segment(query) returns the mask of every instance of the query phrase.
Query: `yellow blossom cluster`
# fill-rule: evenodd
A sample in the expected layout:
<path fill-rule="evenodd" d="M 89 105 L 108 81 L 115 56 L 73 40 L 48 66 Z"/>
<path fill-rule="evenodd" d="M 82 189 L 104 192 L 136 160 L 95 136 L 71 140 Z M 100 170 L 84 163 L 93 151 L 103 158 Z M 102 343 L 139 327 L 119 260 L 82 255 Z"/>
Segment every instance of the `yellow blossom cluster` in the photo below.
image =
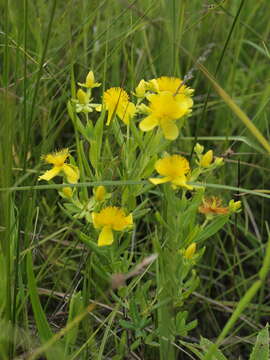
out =
<path fill-rule="evenodd" d="M 94 108 L 95 108 L 99 105 L 97 104 L 91 103 L 92 98 L 91 97 L 91 92 L 93 88 L 99 87 L 102 84 L 100 83 L 95 82 L 95 79 L 93 71 L 90 71 L 87 75 L 84 83 L 78 83 L 78 85 L 86 89 L 86 91 L 85 91 L 80 88 L 77 91 L 77 99 L 72 99 L 75 104 L 75 109 L 77 113 L 78 113 L 82 112 L 88 114 L 86 113 L 92 112 Z"/>
<path fill-rule="evenodd" d="M 139 119 L 139 129 L 145 133 L 159 127 L 166 140 L 175 140 L 178 136 L 182 123 L 176 121 L 191 113 L 193 104 L 192 96 L 194 90 L 189 88 L 181 78 L 164 76 L 146 81 L 141 79 L 133 94 L 138 99 L 136 104 L 131 101 L 127 92 L 122 87 L 112 87 L 106 90 L 102 97 L 102 104 L 92 103 L 92 89 L 102 85 L 95 81 L 94 73 L 90 70 L 83 83 L 77 83 L 80 87 L 77 92 L 77 98 L 73 100 L 75 112 L 88 114 L 94 110 L 108 112 L 106 125 L 110 125 L 114 118 L 118 118 L 128 126 L 136 115 Z M 159 176 L 149 178 L 150 182 L 155 185 L 169 183 L 173 189 L 181 188 L 192 191 L 198 187 L 194 184 L 200 175 L 213 170 L 223 164 L 223 158 L 214 156 L 213 150 L 209 150 L 204 153 L 204 147 L 199 144 L 195 144 L 196 166 L 192 169 L 188 160 L 183 156 L 176 154 L 166 154 L 155 162 L 154 167 Z M 73 188 L 64 186 L 59 192 L 62 197 L 71 201 L 84 213 L 87 208 L 85 218 L 93 223 L 94 228 L 99 229 L 98 246 L 112 245 L 114 239 L 112 231 L 123 231 L 133 226 L 133 218 L 131 213 L 127 215 L 122 208 L 115 206 L 102 206 L 110 197 L 104 186 L 100 185 L 93 189 L 93 196 L 85 206 L 80 203 L 78 197 L 74 198 Z M 80 173 L 79 168 L 68 161 L 70 153 L 67 148 L 41 157 L 45 162 L 53 166 L 37 179 L 49 181 L 57 176 L 62 176 L 64 180 L 70 184 L 75 184 L 79 181 Z M 197 210 L 209 219 L 215 215 L 224 215 L 240 211 L 241 201 L 235 202 L 232 199 L 227 207 L 223 207 L 221 198 L 213 197 L 205 198 Z M 192 243 L 183 253 L 184 258 L 192 259 L 196 251 L 196 243 Z"/>
<path fill-rule="evenodd" d="M 156 127 L 160 127 L 165 138 L 169 140 L 175 140 L 179 134 L 179 130 L 176 121 L 185 116 L 191 113 L 191 109 L 193 105 L 192 95 L 194 90 L 186 86 L 181 78 L 163 76 L 149 81 L 141 80 L 134 93 L 138 100 L 136 105 L 130 101 L 129 96 L 123 88 L 119 87 L 113 87 L 106 90 L 103 95 L 103 104 L 99 104 L 91 103 L 91 89 L 100 86 L 100 83 L 96 83 L 94 75 L 91 70 L 88 74 L 84 83 L 77 83 L 82 87 L 87 88 L 86 92 L 80 88 L 77 92 L 77 99 L 72 100 L 76 105 L 76 112 L 82 112 L 87 113 L 92 112 L 94 108 L 98 111 L 105 109 L 108 113 L 106 124 L 109 125 L 115 116 L 122 120 L 126 125 L 137 115 L 144 116 L 140 122 L 139 127 L 143 132 L 151 131 Z M 142 102 L 146 99 L 146 103 Z"/>

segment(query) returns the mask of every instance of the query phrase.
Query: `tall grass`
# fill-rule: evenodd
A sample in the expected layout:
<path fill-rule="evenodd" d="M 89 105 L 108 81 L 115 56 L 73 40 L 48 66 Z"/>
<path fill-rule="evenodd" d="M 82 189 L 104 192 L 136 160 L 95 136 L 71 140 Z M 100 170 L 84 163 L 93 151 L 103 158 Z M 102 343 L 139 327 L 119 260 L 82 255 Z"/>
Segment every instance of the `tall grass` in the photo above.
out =
<path fill-rule="evenodd" d="M 270 92 L 268 77 L 270 24 L 268 18 L 270 6 L 267 0 L 219 1 L 214 2 L 163 0 L 40 1 L 15 1 L 1 0 L 0 39 L 1 86 L 0 91 L 1 116 L 0 131 L 0 269 L 2 276 L 0 287 L 0 323 L 3 330 L 0 335 L 0 359 L 57 359 L 108 359 L 196 358 L 209 359 L 217 344 L 229 359 L 248 359 L 256 335 L 265 325 L 270 313 L 269 297 L 266 276 L 269 265 L 269 216 L 269 134 L 268 115 Z M 139 191 L 142 182 L 136 168 L 144 160 L 133 156 L 135 129 L 131 129 L 131 134 L 121 133 L 117 124 L 113 124 L 113 143 L 106 143 L 102 161 L 98 153 L 88 156 L 78 125 L 71 121 L 66 103 L 76 96 L 77 81 L 83 82 L 89 69 L 94 69 L 96 78 L 102 83 L 101 91 L 113 86 L 123 86 L 131 92 L 142 78 L 149 79 L 163 75 L 185 77 L 195 92 L 193 114 L 180 136 L 169 148 L 170 152 L 179 152 L 190 158 L 194 157 L 193 146 L 198 141 L 225 159 L 225 166 L 215 175 L 207 179 L 206 190 L 228 199 L 242 200 L 243 210 L 205 243 L 206 250 L 196 269 L 200 282 L 183 306 L 182 333 L 170 340 L 164 310 L 168 301 L 172 302 L 175 285 L 162 266 L 161 258 L 127 281 L 126 287 L 110 291 L 107 273 L 127 273 L 147 256 L 161 248 L 159 227 L 153 228 L 153 218 L 168 225 L 174 207 L 158 210 L 157 190 L 146 196 Z M 42 155 L 64 147 L 70 147 L 81 169 L 82 195 L 86 200 L 93 187 L 105 180 L 117 200 L 131 211 L 136 200 L 132 193 L 137 192 L 140 204 L 146 203 L 152 214 L 144 213 L 143 205 L 138 208 L 136 230 L 121 247 L 126 247 L 125 257 L 117 258 L 118 250 L 104 254 L 91 247 L 85 234 L 92 234 L 86 221 L 72 218 L 62 205 L 56 190 L 58 185 L 38 184 Z M 136 177 L 130 178 L 124 167 L 119 169 L 119 156 L 111 157 L 119 147 L 125 152 Z M 158 337 L 155 331 L 161 322 L 163 334 Z M 201 336 L 212 342 L 199 345 Z M 174 258 L 170 271 L 175 272 L 176 262 Z M 261 332 L 261 336 L 268 342 L 266 332 Z M 149 137 L 149 149 L 154 140 Z"/>

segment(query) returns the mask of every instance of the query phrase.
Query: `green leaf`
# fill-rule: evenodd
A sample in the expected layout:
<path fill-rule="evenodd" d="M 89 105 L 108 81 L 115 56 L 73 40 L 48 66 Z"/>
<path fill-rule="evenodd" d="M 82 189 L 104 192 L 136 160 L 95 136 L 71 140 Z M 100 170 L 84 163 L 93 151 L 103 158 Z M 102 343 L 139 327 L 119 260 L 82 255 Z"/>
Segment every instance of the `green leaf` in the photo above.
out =
<path fill-rule="evenodd" d="M 255 345 L 250 356 L 249 360 L 269 360 L 269 338 L 268 323 L 265 328 L 261 330 L 258 334 Z"/>
<path fill-rule="evenodd" d="M 71 298 L 69 306 L 69 313 L 68 318 L 67 325 L 74 320 L 74 318 L 83 312 L 83 308 L 84 308 L 83 304 L 83 300 L 80 292 L 76 293 L 74 293 Z M 75 326 L 66 334 L 65 339 L 65 353 L 68 354 L 68 348 L 74 345 L 78 336 L 79 324 L 79 323 Z"/>
<path fill-rule="evenodd" d="M 101 156 L 101 151 L 103 140 L 104 120 L 105 115 L 105 111 L 103 112 L 102 112 L 98 119 L 94 128 L 94 130 L 93 134 L 94 134 L 93 138 L 90 143 L 90 147 L 89 156 L 91 163 L 95 170 L 98 171 L 100 167 L 102 164 L 100 160 Z"/>
<path fill-rule="evenodd" d="M 125 320 L 120 319 L 119 321 L 119 325 L 121 325 L 121 327 L 125 328 L 123 329 L 135 330 L 135 327 L 133 323 Z"/>
<path fill-rule="evenodd" d="M 219 231 L 225 225 L 229 218 L 229 216 L 227 215 L 220 215 L 213 219 L 213 221 L 201 231 L 196 240 L 196 242 L 202 242 L 204 241 Z"/>
<path fill-rule="evenodd" d="M 182 311 L 184 312 L 179 312 L 176 317 L 176 329 L 177 335 L 182 336 L 187 336 L 187 333 L 191 330 L 197 326 L 197 320 L 192 321 L 188 323 L 186 323 L 188 312 L 186 311 Z"/>
<path fill-rule="evenodd" d="M 208 349 L 214 344 L 212 342 L 205 338 L 201 337 L 201 339 L 200 344 L 205 353 L 206 351 L 207 353 Z M 216 349 L 213 353 L 213 359 L 218 360 L 227 360 L 227 359 L 222 353 L 219 349 Z"/>
<path fill-rule="evenodd" d="M 141 340 L 142 342 L 141 338 L 138 338 L 138 339 L 134 341 L 131 345 L 131 347 L 130 347 L 133 352 L 137 347 L 141 345 Z"/>
<path fill-rule="evenodd" d="M 46 343 L 53 335 L 52 331 L 50 327 L 45 314 L 41 305 L 37 290 L 36 282 L 33 269 L 33 263 L 32 256 L 31 252 L 27 252 L 27 266 L 28 286 L 31 302 L 32 307 L 36 324 L 38 331 L 40 337 L 41 343 Z M 64 355 L 64 351 L 57 346 L 55 346 L 46 351 L 46 356 L 48 360 L 55 360 L 56 358 L 59 360 L 63 360 L 65 359 Z"/>

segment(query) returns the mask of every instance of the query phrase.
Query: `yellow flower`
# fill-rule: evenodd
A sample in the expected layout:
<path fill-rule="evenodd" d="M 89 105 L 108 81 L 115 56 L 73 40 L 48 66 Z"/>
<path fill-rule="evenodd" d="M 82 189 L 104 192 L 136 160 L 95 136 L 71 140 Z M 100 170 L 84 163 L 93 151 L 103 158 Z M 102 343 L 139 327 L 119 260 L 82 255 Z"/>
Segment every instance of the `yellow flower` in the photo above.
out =
<path fill-rule="evenodd" d="M 77 183 L 79 178 L 79 169 L 75 166 L 68 164 L 65 163 L 66 159 L 70 156 L 69 150 L 67 148 L 57 152 L 46 155 L 42 157 L 46 163 L 52 164 L 53 168 L 49 170 L 48 170 L 42 175 L 37 179 L 40 180 L 44 180 L 49 181 L 60 173 L 62 172 L 66 175 L 68 183 Z"/>
<path fill-rule="evenodd" d="M 162 183 L 171 182 L 174 189 L 178 186 L 182 186 L 192 191 L 193 187 L 187 184 L 187 179 L 186 175 L 190 172 L 190 168 L 188 160 L 183 157 L 179 155 L 169 155 L 155 162 L 155 168 L 158 173 L 165 177 L 159 178 L 150 178 L 149 181 L 156 185 Z"/>
<path fill-rule="evenodd" d="M 97 87 L 98 87 L 102 84 L 101 83 L 97 83 L 96 84 L 94 75 L 93 71 L 91 71 L 87 74 L 86 78 L 85 83 L 79 83 L 77 84 L 83 87 L 90 89 Z"/>
<path fill-rule="evenodd" d="M 213 151 L 211 150 L 207 151 L 201 158 L 199 164 L 200 166 L 206 168 L 210 166 L 213 160 Z"/>
<path fill-rule="evenodd" d="M 187 114 L 189 107 L 188 103 L 183 95 L 178 95 L 174 96 L 168 92 L 164 92 L 159 94 L 153 94 L 146 96 L 150 102 L 149 107 L 149 115 L 141 121 L 139 126 L 142 131 L 149 131 L 153 129 L 157 126 L 160 126 L 163 132 L 165 138 L 169 140 L 175 140 L 179 133 L 178 127 L 176 126 L 175 121 L 176 120 Z M 180 101 L 180 97 L 183 97 L 182 101 Z"/>
<path fill-rule="evenodd" d="M 93 190 L 95 200 L 100 202 L 105 200 L 106 191 L 105 187 L 101 185 L 94 189 Z"/>
<path fill-rule="evenodd" d="M 167 91 L 173 94 L 173 95 L 180 94 L 180 93 L 185 95 L 189 97 L 193 94 L 194 90 L 186 86 L 180 78 L 163 76 L 161 77 L 153 80 L 156 80 L 157 86 L 159 92 L 163 91 Z M 193 103 L 191 99 L 190 98 L 190 105 L 191 107 Z"/>
<path fill-rule="evenodd" d="M 124 211 L 120 208 L 114 206 L 110 206 L 105 208 L 98 213 L 92 212 L 92 216 L 94 227 L 98 229 L 100 228 L 102 229 L 99 236 L 98 241 L 98 246 L 102 246 L 111 245 L 113 242 L 113 234 L 112 230 L 118 231 L 122 231 L 129 227 L 133 225 L 132 213 L 125 217 Z"/>
<path fill-rule="evenodd" d="M 196 243 L 193 242 L 193 243 L 188 246 L 188 247 L 184 252 L 184 257 L 187 259 L 192 259 L 192 258 L 194 255 L 196 251 Z"/>
<path fill-rule="evenodd" d="M 222 201 L 220 198 L 213 196 L 212 197 L 204 199 L 203 200 L 203 204 L 199 206 L 198 211 L 199 209 L 199 212 L 206 215 L 207 216 L 209 216 L 221 214 L 226 214 L 229 212 L 229 208 L 227 207 L 222 207 Z"/>
<path fill-rule="evenodd" d="M 109 125 L 112 119 L 113 115 L 117 115 L 125 124 L 128 124 L 130 119 L 135 115 L 136 107 L 132 102 L 129 102 L 129 97 L 125 90 L 119 87 L 115 87 L 109 89 L 104 93 L 103 98 L 104 103 L 107 111 L 108 111 L 107 125 Z"/>
<path fill-rule="evenodd" d="M 175 96 L 169 92 L 163 92 L 159 94 L 151 94 L 146 97 L 150 101 L 149 108 L 149 115 L 141 121 L 139 126 L 142 131 L 149 131 L 156 127 L 156 126 L 160 126 L 166 139 L 173 140 L 177 138 L 179 131 L 175 121 L 188 113 L 190 106 L 188 99 L 185 95 L 181 94 Z"/>

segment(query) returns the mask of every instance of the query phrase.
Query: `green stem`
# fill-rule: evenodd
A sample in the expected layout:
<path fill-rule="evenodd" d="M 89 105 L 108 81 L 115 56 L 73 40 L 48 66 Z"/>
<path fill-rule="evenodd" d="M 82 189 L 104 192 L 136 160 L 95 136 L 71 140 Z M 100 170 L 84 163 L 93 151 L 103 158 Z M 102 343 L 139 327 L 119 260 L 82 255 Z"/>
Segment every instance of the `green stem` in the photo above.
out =
<path fill-rule="evenodd" d="M 164 189 L 165 201 L 163 204 L 162 214 L 165 221 L 172 231 L 169 231 L 163 227 L 160 239 L 165 240 L 160 249 L 159 264 L 160 280 L 159 284 L 160 298 L 162 305 L 159 310 L 158 317 L 160 341 L 160 356 L 161 360 L 174 360 L 176 356 L 175 348 L 173 344 L 175 339 L 175 316 L 176 316 L 174 304 L 174 300 L 176 297 L 178 288 L 175 275 L 177 272 L 176 266 L 177 262 L 176 256 L 177 256 L 178 245 L 174 230 L 175 230 L 175 220 L 173 215 L 175 212 L 175 203 L 176 199 L 174 193 L 170 185 L 165 184 L 163 188 Z"/>

